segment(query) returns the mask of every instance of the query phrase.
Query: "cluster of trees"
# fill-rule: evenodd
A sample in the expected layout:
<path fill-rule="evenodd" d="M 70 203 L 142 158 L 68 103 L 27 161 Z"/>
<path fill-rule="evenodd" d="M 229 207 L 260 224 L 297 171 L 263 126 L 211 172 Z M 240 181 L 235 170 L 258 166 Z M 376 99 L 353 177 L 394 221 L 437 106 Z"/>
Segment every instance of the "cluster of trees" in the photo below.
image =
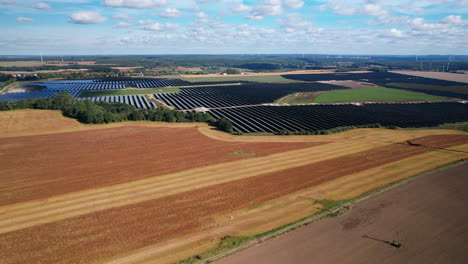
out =
<path fill-rule="evenodd" d="M 361 128 L 379 128 L 383 127 L 382 125 L 377 123 L 378 124 L 372 124 L 357 126 L 349 126 L 337 127 L 332 129 L 324 130 L 320 130 L 304 131 L 306 130 L 298 131 L 292 131 L 282 130 L 274 134 L 281 135 L 325 135 L 342 132 L 349 130 Z"/>
<path fill-rule="evenodd" d="M 83 123 L 97 124 L 126 121 L 140 121 L 144 120 L 149 121 L 178 122 L 202 122 L 209 123 L 217 127 L 223 131 L 232 132 L 232 123 L 226 119 L 215 120 L 209 113 L 186 113 L 174 110 L 159 108 L 142 109 L 129 105 L 120 103 L 100 102 L 93 102 L 89 100 L 80 101 L 75 99 L 68 93 L 63 93 L 52 97 L 22 100 L 13 102 L 0 102 L 0 110 L 31 109 L 41 109 L 58 110 L 62 111 L 63 115 L 68 117 L 75 118 Z"/>

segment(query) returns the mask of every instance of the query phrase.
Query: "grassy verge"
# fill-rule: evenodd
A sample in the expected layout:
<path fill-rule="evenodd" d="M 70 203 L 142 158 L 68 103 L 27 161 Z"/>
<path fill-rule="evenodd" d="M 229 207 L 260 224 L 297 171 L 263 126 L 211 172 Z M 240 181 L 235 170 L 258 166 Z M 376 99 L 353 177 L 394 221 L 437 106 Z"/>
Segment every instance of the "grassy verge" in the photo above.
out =
<path fill-rule="evenodd" d="M 325 200 L 318 200 L 314 203 L 318 203 L 323 206 L 323 210 L 302 218 L 298 220 L 265 232 L 257 234 L 252 236 L 234 237 L 227 236 L 223 237 L 218 247 L 207 251 L 202 254 L 197 255 L 175 263 L 176 264 L 211 263 L 213 257 L 223 254 L 252 242 L 255 240 L 261 240 L 269 237 L 275 237 L 322 219 L 330 217 L 334 217 L 339 215 L 336 209 L 339 207 L 340 203 L 345 207 L 349 208 L 351 204 L 367 199 L 384 191 L 388 190 L 415 179 L 424 176 L 464 163 L 468 161 L 468 159 L 462 159 L 426 171 L 404 179 L 399 180 L 364 193 L 348 200 L 337 201 L 324 199 Z"/>
<path fill-rule="evenodd" d="M 429 100 L 444 100 L 448 98 L 443 97 L 430 95 L 426 94 L 407 91 L 396 89 L 380 87 L 368 87 L 366 88 L 359 88 L 347 90 L 339 90 L 326 92 L 321 94 L 313 100 L 313 103 L 321 103 L 344 102 L 369 101 L 406 101 Z"/>

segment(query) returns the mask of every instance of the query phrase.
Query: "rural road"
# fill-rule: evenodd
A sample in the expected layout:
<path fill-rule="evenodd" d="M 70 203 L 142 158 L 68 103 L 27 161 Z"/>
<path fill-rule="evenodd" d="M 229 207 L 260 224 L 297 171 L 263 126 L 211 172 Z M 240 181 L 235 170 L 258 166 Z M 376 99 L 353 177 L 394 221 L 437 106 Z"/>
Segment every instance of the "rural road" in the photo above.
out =
<path fill-rule="evenodd" d="M 468 176 L 468 162 L 446 170 L 422 177 L 358 203 L 348 214 L 336 218 L 326 219 L 261 244 L 218 262 L 220 264 L 253 263 L 257 264 L 312 263 L 433 263 L 468 263 L 468 211 L 466 205 L 468 198 Z M 398 249 L 388 244 L 397 237 L 397 232 L 404 247 Z"/>

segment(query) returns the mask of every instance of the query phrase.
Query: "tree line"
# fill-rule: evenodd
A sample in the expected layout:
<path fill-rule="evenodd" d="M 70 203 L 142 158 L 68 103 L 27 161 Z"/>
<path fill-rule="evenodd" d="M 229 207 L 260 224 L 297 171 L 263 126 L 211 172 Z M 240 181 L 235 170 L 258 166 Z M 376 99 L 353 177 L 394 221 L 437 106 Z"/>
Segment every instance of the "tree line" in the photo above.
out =
<path fill-rule="evenodd" d="M 226 119 L 214 119 L 209 113 L 197 113 L 189 112 L 187 113 L 169 109 L 159 108 L 142 109 L 134 106 L 121 103 L 101 102 L 93 102 L 90 100 L 77 100 L 68 93 L 62 93 L 52 97 L 44 98 L 28 99 L 11 102 L 0 102 L 0 111 L 23 109 L 37 109 L 58 110 L 62 111 L 63 115 L 69 117 L 74 118 L 83 123 L 90 124 L 100 124 L 127 121 L 151 121 L 174 122 L 202 122 L 210 124 L 225 132 L 232 133 L 232 122 Z"/>

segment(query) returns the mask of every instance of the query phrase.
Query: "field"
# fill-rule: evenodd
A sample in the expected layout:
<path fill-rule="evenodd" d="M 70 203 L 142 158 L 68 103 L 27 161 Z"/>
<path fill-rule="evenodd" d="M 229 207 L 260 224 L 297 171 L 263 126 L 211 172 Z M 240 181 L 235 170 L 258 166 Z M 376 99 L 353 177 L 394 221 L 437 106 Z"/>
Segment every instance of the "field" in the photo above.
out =
<path fill-rule="evenodd" d="M 381 87 L 368 87 L 366 88 L 358 88 L 349 90 L 331 91 L 321 94 L 312 101 L 315 103 L 346 102 L 378 101 L 409 101 L 432 100 L 443 100 L 447 98 L 408 91 Z"/>
<path fill-rule="evenodd" d="M 219 262 L 221 264 L 251 263 L 264 264 L 295 263 L 299 264 L 312 263 L 364 263 L 377 263 L 383 260 L 387 263 L 466 263 L 468 258 L 466 253 L 468 249 L 466 242 L 468 238 L 466 232 L 468 225 L 466 221 L 468 214 L 464 202 L 468 198 L 466 190 L 468 183 L 466 175 L 468 164 L 467 163 L 430 175 L 424 176 L 355 205 L 349 213 L 339 217 L 325 220 L 303 228 Z M 397 249 L 389 244 L 397 238 L 398 232 L 403 248 Z"/>
<path fill-rule="evenodd" d="M 217 131 L 204 124 L 193 123 L 179 124 L 136 122 L 102 125 L 84 125 L 63 117 L 55 111 L 20 110 L 0 113 L 1 178 L 0 221 L 0 257 L 4 263 L 152 263 L 171 263 L 200 253 L 219 244 L 219 239 L 227 235 L 242 237 L 264 232 L 320 211 L 323 207 L 312 201 L 349 199 L 368 191 L 454 161 L 468 157 L 468 134 L 452 130 L 403 130 L 363 129 L 327 136 L 257 136 L 234 136 Z"/>
<path fill-rule="evenodd" d="M 43 63 L 39 60 L 40 61 L 0 61 L 0 67 L 32 67 L 46 65 Z"/>

